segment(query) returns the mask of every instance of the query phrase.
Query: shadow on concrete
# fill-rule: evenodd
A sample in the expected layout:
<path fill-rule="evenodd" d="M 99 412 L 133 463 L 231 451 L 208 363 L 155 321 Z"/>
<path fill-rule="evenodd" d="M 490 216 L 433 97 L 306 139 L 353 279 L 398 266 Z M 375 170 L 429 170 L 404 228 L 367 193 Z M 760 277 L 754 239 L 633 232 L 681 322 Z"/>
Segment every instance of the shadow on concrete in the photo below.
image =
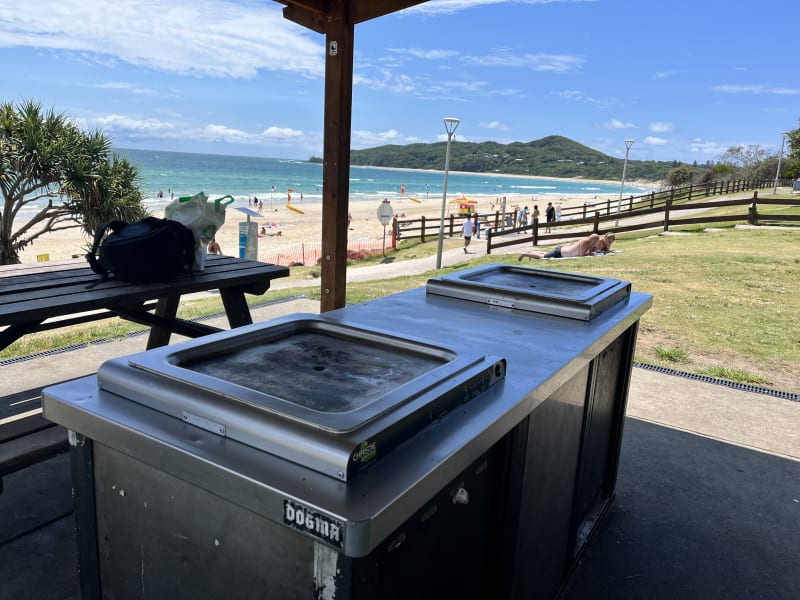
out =
<path fill-rule="evenodd" d="M 800 596 L 800 462 L 628 417 L 626 423 L 615 499 L 562 592 L 562 600 L 694 599 L 727 598 L 794 600 Z M 79 600 L 76 552 L 72 524 L 68 456 L 62 455 L 6 477 L 6 490 L 0 496 L 0 599 Z"/>
<path fill-rule="evenodd" d="M 800 462 L 630 418 L 627 418 L 615 500 L 561 595 L 564 600 L 741 598 L 783 600 L 800 597 Z"/>

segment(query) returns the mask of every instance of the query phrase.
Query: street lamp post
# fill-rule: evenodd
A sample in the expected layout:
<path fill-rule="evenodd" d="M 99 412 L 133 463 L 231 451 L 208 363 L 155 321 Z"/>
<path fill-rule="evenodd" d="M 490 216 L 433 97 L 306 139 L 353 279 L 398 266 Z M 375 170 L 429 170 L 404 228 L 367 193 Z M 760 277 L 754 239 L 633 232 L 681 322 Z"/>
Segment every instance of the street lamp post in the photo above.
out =
<path fill-rule="evenodd" d="M 788 132 L 782 132 L 781 137 L 782 141 L 778 164 L 774 184 L 774 194 L 777 194 L 777 190 L 779 178 L 781 164 L 784 151 L 784 146 L 786 139 L 789 135 Z"/>
<path fill-rule="evenodd" d="M 437 252 L 436 269 L 441 269 L 444 229 L 444 224 L 446 205 L 449 165 L 451 139 L 460 121 L 460 119 L 449 117 L 444 119 L 445 128 L 447 133 L 447 140 L 445 166 L 444 179 L 444 185 L 441 212 Z"/>
<path fill-rule="evenodd" d="M 620 193 L 619 195 L 617 212 L 618 214 L 616 223 L 614 227 L 618 227 L 619 223 L 619 214 L 621 211 L 621 203 L 623 195 L 626 173 L 627 165 L 629 154 L 630 149 L 635 140 L 631 139 L 625 139 L 624 142 L 626 147 L 626 151 L 623 168 L 621 183 Z"/>

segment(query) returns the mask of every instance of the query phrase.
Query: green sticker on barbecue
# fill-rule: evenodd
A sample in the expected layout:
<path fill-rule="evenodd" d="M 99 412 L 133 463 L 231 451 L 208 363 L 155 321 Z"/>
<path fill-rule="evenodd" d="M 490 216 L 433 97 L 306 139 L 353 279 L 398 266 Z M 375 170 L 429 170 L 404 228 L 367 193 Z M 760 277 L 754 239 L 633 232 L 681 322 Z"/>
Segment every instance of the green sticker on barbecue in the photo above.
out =
<path fill-rule="evenodd" d="M 372 442 L 365 441 L 361 443 L 359 448 L 353 454 L 352 458 L 353 462 L 358 463 L 365 464 L 375 459 L 377 455 L 377 449 L 376 442 L 372 441 Z"/>

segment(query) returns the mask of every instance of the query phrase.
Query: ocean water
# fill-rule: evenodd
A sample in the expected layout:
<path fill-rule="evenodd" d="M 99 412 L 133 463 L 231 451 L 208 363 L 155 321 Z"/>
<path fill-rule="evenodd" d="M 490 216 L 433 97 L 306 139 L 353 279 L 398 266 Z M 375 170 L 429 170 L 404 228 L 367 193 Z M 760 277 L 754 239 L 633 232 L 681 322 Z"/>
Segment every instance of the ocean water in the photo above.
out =
<path fill-rule="evenodd" d="M 154 208 L 164 206 L 173 194 L 177 197 L 203 192 L 211 199 L 229 194 L 239 200 L 257 196 L 267 207 L 270 202 L 285 204 L 289 188 L 292 190 L 292 201 L 319 202 L 322 197 L 322 165 L 295 160 L 124 149 L 115 149 L 117 153 L 126 157 L 139 167 L 141 175 L 140 185 L 147 204 Z M 447 198 L 455 198 L 463 194 L 505 196 L 510 200 L 546 197 L 585 195 L 589 198 L 619 197 L 619 185 L 571 180 L 557 180 L 487 174 L 467 174 L 449 172 Z M 444 184 L 444 171 L 430 171 L 350 166 L 350 200 L 354 201 L 398 198 L 404 192 L 407 197 L 441 197 Z M 626 184 L 625 193 L 635 195 L 646 193 L 648 189 Z"/>

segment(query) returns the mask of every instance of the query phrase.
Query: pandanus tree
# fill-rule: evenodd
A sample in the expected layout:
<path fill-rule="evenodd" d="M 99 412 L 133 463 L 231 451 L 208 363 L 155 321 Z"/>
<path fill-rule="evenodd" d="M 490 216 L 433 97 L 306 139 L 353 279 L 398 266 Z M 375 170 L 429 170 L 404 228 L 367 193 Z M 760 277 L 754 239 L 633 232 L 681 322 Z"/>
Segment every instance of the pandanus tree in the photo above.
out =
<path fill-rule="evenodd" d="M 64 115 L 51 110 L 43 111 L 41 105 L 33 101 L 24 101 L 15 105 L 9 101 L 0 104 L 0 264 L 20 263 L 20 252 L 46 233 L 79 227 L 87 234 L 91 234 L 104 221 L 115 219 L 131 222 L 147 215 L 138 186 L 138 169 L 127 160 L 112 153 L 110 140 L 99 131 L 84 132 Z"/>

